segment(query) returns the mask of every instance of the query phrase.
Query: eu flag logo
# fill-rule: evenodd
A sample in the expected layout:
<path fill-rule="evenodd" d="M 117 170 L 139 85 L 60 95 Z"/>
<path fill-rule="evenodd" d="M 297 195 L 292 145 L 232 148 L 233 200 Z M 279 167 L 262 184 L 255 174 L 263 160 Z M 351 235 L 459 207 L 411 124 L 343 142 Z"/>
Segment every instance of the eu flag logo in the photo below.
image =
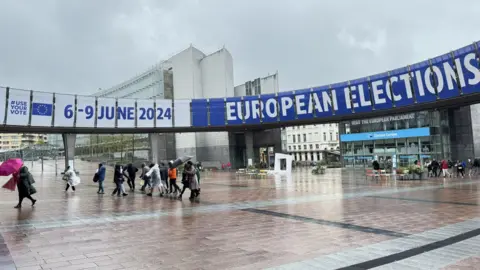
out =
<path fill-rule="evenodd" d="M 32 115 L 45 116 L 52 116 L 53 110 L 53 104 L 39 103 L 32 102 Z"/>

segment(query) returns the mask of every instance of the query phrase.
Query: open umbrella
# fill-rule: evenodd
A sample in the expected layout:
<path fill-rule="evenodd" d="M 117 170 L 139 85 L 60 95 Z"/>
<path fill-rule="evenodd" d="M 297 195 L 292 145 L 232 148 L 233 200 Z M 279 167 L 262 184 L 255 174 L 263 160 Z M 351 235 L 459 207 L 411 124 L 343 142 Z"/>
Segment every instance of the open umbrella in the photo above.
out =
<path fill-rule="evenodd" d="M 9 181 L 5 183 L 2 187 L 3 188 L 7 189 L 11 191 L 15 191 L 18 179 L 17 176 L 13 176 Z"/>
<path fill-rule="evenodd" d="M 175 168 L 186 162 L 192 159 L 194 157 L 190 156 L 182 156 L 173 161 L 171 161 L 168 163 L 173 165 L 171 166 Z"/>
<path fill-rule="evenodd" d="M 0 176 L 8 176 L 17 172 L 18 172 L 23 165 L 23 161 L 21 159 L 17 158 L 12 158 L 14 159 L 9 159 L 4 162 L 1 164 L 0 165 Z"/>

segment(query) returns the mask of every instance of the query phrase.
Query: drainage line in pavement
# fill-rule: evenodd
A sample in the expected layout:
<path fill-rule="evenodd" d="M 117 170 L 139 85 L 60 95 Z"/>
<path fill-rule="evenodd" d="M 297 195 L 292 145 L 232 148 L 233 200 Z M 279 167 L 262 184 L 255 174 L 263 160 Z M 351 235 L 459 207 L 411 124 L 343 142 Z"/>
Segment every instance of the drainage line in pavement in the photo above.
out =
<path fill-rule="evenodd" d="M 339 270 L 354 270 L 369 269 L 385 265 L 391 263 L 409 258 L 420 254 L 438 249 L 472 238 L 480 235 L 480 228 L 473 230 L 442 240 L 411 249 L 401 252 L 379 258 L 349 266 L 336 269 Z"/>

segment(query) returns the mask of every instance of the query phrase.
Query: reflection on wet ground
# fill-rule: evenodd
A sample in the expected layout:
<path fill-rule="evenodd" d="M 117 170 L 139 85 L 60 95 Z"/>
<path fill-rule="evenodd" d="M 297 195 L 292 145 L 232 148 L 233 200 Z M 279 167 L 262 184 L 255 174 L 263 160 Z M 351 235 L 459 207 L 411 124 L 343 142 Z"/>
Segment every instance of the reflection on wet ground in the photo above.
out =
<path fill-rule="evenodd" d="M 189 190 L 182 201 L 173 198 L 147 197 L 137 191 L 124 198 L 110 196 L 113 186 L 111 169 L 107 172 L 106 195 L 96 195 L 97 187 L 91 180 L 97 165 L 77 161 L 76 166 L 83 181 L 76 192 L 64 192 L 65 184 L 53 170 L 42 172 L 35 163 L 32 169 L 36 182 L 38 202 L 34 210 L 26 200 L 21 210 L 12 209 L 17 202 L 16 192 L 1 191 L 0 212 L 0 269 L 263 269 L 267 268 L 288 269 L 368 269 L 376 267 L 390 269 L 474 269 L 480 265 L 480 239 L 479 198 L 480 178 L 452 179 L 433 179 L 421 181 L 367 180 L 362 172 L 337 169 L 328 169 L 325 175 L 311 175 L 309 169 L 295 171 L 290 178 L 274 177 L 255 179 L 226 172 L 204 173 L 201 180 L 202 193 L 197 201 L 188 201 Z M 0 178 L 2 185 L 8 178 Z M 54 165 L 47 163 L 43 165 L 48 168 Z"/>

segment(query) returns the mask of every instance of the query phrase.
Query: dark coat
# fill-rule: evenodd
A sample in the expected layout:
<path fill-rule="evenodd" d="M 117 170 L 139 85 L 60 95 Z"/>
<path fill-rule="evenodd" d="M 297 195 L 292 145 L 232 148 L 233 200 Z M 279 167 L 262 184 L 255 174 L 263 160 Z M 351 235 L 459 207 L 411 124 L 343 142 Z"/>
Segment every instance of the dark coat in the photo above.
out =
<path fill-rule="evenodd" d="M 136 178 L 136 172 L 138 172 L 138 168 L 137 168 L 132 164 L 131 163 L 127 165 L 124 168 L 125 172 L 128 174 L 129 178 L 133 180 L 134 179 Z"/>
<path fill-rule="evenodd" d="M 116 165 L 114 171 L 114 183 L 120 184 L 124 182 L 124 177 L 123 172 L 120 172 L 121 168 L 121 165 Z"/>
<path fill-rule="evenodd" d="M 27 167 L 22 167 L 20 170 L 17 183 L 18 192 L 20 196 L 24 197 L 30 195 L 30 191 L 33 179 L 29 172 Z"/>

